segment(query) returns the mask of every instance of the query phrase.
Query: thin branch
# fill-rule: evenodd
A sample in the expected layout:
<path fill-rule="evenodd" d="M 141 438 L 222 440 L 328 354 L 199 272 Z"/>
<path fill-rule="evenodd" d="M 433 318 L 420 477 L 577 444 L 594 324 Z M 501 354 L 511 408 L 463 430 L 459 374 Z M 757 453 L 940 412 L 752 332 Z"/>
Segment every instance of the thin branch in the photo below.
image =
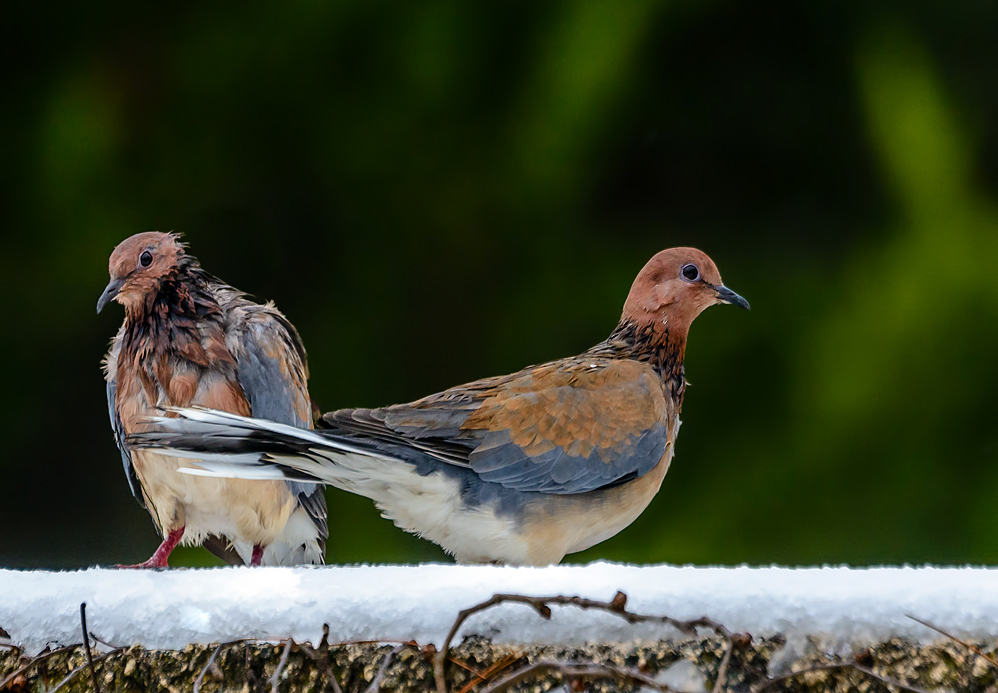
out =
<path fill-rule="evenodd" d="M 465 662 L 453 656 L 448 656 L 447 660 L 472 674 L 473 677 L 480 677 L 483 675 L 481 671 Z"/>
<path fill-rule="evenodd" d="M 695 634 L 697 627 L 710 629 L 731 643 L 735 634 L 722 625 L 706 617 L 684 621 L 665 616 L 652 616 L 637 614 L 626 610 L 626 594 L 618 591 L 611 602 L 593 600 L 577 596 L 562 596 L 534 597 L 510 594 L 496 594 L 488 600 L 464 610 L 460 611 L 434 660 L 434 675 L 437 693 L 446 693 L 445 662 L 452 642 L 463 623 L 471 616 L 500 604 L 509 602 L 524 604 L 533 608 L 542 618 L 549 619 L 552 615 L 550 605 L 569 605 L 584 609 L 595 609 L 609 612 L 622 618 L 630 624 L 643 623 L 661 623 L 669 625 L 687 634 Z"/>
<path fill-rule="evenodd" d="M 87 666 L 86 663 L 84 663 L 74 669 L 52 689 L 47 693 L 55 693 L 58 691 L 74 678 L 75 676 Z"/>
<path fill-rule="evenodd" d="M 674 689 L 638 671 L 610 665 L 595 664 L 581 665 L 561 662 L 553 660 L 539 660 L 513 673 L 482 690 L 481 693 L 500 693 L 529 677 L 540 673 L 551 672 L 557 673 L 568 679 L 617 679 L 639 684 L 664 693 L 673 693 Z"/>
<path fill-rule="evenodd" d="M 911 684 L 907 684 L 897 680 L 877 673 L 871 669 L 854 662 L 851 665 L 853 669 L 869 676 L 889 685 L 914 693 L 933 693 L 929 690 Z"/>
<path fill-rule="evenodd" d="M 252 668 L 252 660 L 249 648 L 246 648 L 244 653 L 245 655 L 246 683 L 250 691 L 254 691 L 258 689 L 262 689 L 263 682 L 258 679 Z"/>
<path fill-rule="evenodd" d="M 66 653 L 80 647 L 79 643 L 59 648 L 50 652 L 38 656 L 32 659 L 26 664 L 12 673 L 0 683 L 0 690 L 4 690 L 10 682 L 20 675 L 26 672 L 36 665 L 49 659 L 59 654 Z"/>
<path fill-rule="evenodd" d="M 55 693 L 70 682 L 75 676 L 88 666 L 88 663 L 84 663 L 74 669 L 48 693 Z M 101 655 L 94 659 L 93 662 L 99 662 L 110 656 L 118 653 L 126 649 L 122 647 Z"/>
<path fill-rule="evenodd" d="M 86 604 L 84 601 L 80 606 L 81 629 L 83 638 L 83 645 L 93 684 L 96 693 L 102 693 L 98 678 L 94 666 L 94 662 L 89 642 L 89 636 L 86 621 Z"/>
<path fill-rule="evenodd" d="M 856 662 L 839 662 L 812 666 L 777 677 L 769 679 L 760 686 L 754 689 L 752 693 L 760 693 L 779 683 L 810 673 L 850 668 L 885 683 L 913 693 L 932 693 L 931 691 L 884 676 Z"/>
<path fill-rule="evenodd" d="M 101 644 L 109 648 L 113 649 L 117 649 L 120 647 L 110 643 L 98 637 L 92 632 L 88 632 L 89 637 L 97 643 Z"/>
<path fill-rule="evenodd" d="M 523 657 L 522 653 L 517 652 L 508 655 L 495 662 L 483 672 L 474 674 L 473 679 L 460 689 L 457 693 L 468 693 L 476 686 L 483 682 L 487 681 L 499 672 L 509 667 Z"/>
<path fill-rule="evenodd" d="M 384 658 L 375 677 L 364 693 L 379 693 L 382 682 L 391 661 L 396 654 L 403 649 L 404 645 L 396 645 Z"/>
<path fill-rule="evenodd" d="M 199 693 L 204 678 L 207 673 L 215 662 L 220 651 L 225 647 L 240 643 L 259 643 L 262 641 L 257 638 L 240 638 L 219 644 L 213 653 L 208 662 L 199 674 L 195 681 L 193 689 L 193 693 Z"/>
<path fill-rule="evenodd" d="M 712 693 L 720 693 L 724 690 L 723 685 L 726 678 L 727 672 L 735 645 L 734 639 L 729 638 L 726 649 L 719 668 L 715 685 L 712 690 Z"/>
<path fill-rule="evenodd" d="M 760 693 L 770 688 L 775 685 L 805 674 L 823 671 L 828 671 L 852 667 L 851 663 L 844 662 L 816 665 L 799 670 L 790 672 L 780 676 L 768 679 L 758 687 L 751 692 L 753 693 Z"/>
<path fill-rule="evenodd" d="M 329 624 L 323 624 L 322 633 L 322 638 L 321 638 L 318 650 L 323 657 L 328 655 L 329 642 L 328 644 L 329 628 Z"/>
<path fill-rule="evenodd" d="M 322 658 L 316 651 L 306 645 L 299 644 L 299 648 L 319 666 L 323 674 L 328 678 L 331 683 L 335 693 L 343 693 L 343 690 L 327 661 Z"/>
<path fill-rule="evenodd" d="M 993 665 L 998 667 L 998 660 L 992 655 L 985 652 L 979 647 L 962 640 L 929 622 L 923 620 L 911 615 L 907 615 L 907 617 L 939 633 L 953 641 L 961 645 L 987 660 Z"/>
<path fill-rule="evenodd" d="M 359 639 L 357 640 L 352 640 L 338 641 L 330 645 L 334 647 L 340 647 L 348 645 L 376 645 L 395 644 L 407 646 L 419 647 L 419 643 L 411 639 L 407 640 L 391 639 Z M 296 643 L 299 647 L 302 645 Z"/>
<path fill-rule="evenodd" d="M 329 662 L 328 652 L 329 646 L 328 640 L 329 630 L 328 624 L 323 624 L 323 633 L 318 647 L 315 651 L 310 647 L 306 645 L 299 645 L 300 649 L 317 663 L 321 668 L 326 677 L 330 680 L 335 693 L 344 693 Z"/>
<path fill-rule="evenodd" d="M 284 649 L 276 670 L 271 678 L 271 693 L 278 693 L 279 685 L 280 675 L 287 663 L 291 648 L 293 643 L 293 639 L 288 638 Z"/>
<path fill-rule="evenodd" d="M 206 664 L 197 677 L 194 682 L 192 693 L 199 693 L 204 679 L 208 671 L 215 662 L 218 655 L 224 644 L 219 644 L 214 651 Z"/>

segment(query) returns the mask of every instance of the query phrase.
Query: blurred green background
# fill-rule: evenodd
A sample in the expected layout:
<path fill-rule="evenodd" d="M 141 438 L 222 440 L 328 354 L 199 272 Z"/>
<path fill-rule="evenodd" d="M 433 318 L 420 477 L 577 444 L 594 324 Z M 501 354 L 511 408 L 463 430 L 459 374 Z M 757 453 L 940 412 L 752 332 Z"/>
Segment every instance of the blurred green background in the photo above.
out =
<path fill-rule="evenodd" d="M 3 337 L 0 566 L 57 567 L 142 561 L 158 543 L 149 516 L 130 497 L 109 429 L 99 362 L 121 319 L 120 307 L 94 313 L 113 245 L 135 231 L 180 230 L 208 270 L 262 299 L 273 299 L 299 328 L 311 356 L 311 391 L 324 410 L 407 401 L 458 383 L 582 351 L 611 332 L 634 274 L 655 251 L 674 245 L 697 245 L 714 257 L 727 284 L 751 300 L 753 312 L 712 308 L 693 325 L 686 367 L 690 379 L 676 459 L 657 499 L 629 530 L 571 560 L 695 563 L 998 563 L 998 281 L 998 7 L 994 3 L 591 0 L 587 2 L 325 2 L 204 4 L 30 3 L 12 0 L 0 25 L 5 105 L 0 111 L 0 220 L 5 301 Z M 447 560 L 439 550 L 380 519 L 369 501 L 330 490 L 329 562 Z M 207 551 L 177 551 L 176 565 L 210 564 Z"/>

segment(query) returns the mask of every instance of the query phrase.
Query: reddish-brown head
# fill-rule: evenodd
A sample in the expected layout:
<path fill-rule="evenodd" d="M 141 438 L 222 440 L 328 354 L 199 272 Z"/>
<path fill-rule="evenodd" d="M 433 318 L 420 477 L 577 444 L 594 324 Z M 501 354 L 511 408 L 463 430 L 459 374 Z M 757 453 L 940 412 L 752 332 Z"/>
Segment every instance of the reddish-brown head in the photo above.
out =
<path fill-rule="evenodd" d="M 684 337 L 692 322 L 703 310 L 712 305 L 722 303 L 737 305 L 749 309 L 749 302 L 723 285 L 720 274 L 712 260 L 704 253 L 694 248 L 682 247 L 664 250 L 656 254 L 641 270 L 634 281 L 624 305 L 622 320 L 633 322 L 640 326 L 653 325 L 659 329 L 668 328 L 669 332 Z"/>
<path fill-rule="evenodd" d="M 157 232 L 145 232 L 131 236 L 118 245 L 111 254 L 109 262 L 110 282 L 102 294 L 97 305 L 98 314 L 110 300 L 116 300 L 128 309 L 145 303 L 148 296 L 159 289 L 164 277 L 171 275 L 177 269 L 179 261 L 186 254 L 177 234 Z"/>

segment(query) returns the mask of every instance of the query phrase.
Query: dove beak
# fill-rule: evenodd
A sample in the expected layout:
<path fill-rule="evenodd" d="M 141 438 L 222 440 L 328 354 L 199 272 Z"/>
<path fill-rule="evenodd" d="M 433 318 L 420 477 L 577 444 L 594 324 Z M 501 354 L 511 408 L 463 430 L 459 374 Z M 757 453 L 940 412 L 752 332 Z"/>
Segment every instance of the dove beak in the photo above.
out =
<path fill-rule="evenodd" d="M 99 314 L 107 304 L 117 296 L 120 292 L 124 283 L 124 281 L 120 279 L 113 279 L 107 286 L 99 298 L 97 305 L 97 313 Z"/>
<path fill-rule="evenodd" d="M 713 287 L 717 298 L 719 302 L 739 306 L 747 310 L 751 310 L 750 305 L 746 299 L 723 285 L 718 285 Z"/>

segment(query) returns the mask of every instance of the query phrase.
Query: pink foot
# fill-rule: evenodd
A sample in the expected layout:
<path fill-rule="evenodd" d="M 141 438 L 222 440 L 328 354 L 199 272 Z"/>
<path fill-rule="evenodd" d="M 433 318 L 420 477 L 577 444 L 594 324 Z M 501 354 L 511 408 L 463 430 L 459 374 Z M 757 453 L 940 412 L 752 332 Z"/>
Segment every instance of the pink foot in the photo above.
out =
<path fill-rule="evenodd" d="M 253 566 L 260 566 L 262 563 L 264 548 L 259 545 L 254 545 L 250 565 Z"/>
<path fill-rule="evenodd" d="M 131 565 L 118 565 L 117 568 L 122 569 L 138 569 L 161 568 L 168 568 L 168 560 L 172 551 L 180 542 L 183 536 L 185 528 L 181 528 L 171 531 L 154 553 L 148 560 L 142 563 Z"/>

